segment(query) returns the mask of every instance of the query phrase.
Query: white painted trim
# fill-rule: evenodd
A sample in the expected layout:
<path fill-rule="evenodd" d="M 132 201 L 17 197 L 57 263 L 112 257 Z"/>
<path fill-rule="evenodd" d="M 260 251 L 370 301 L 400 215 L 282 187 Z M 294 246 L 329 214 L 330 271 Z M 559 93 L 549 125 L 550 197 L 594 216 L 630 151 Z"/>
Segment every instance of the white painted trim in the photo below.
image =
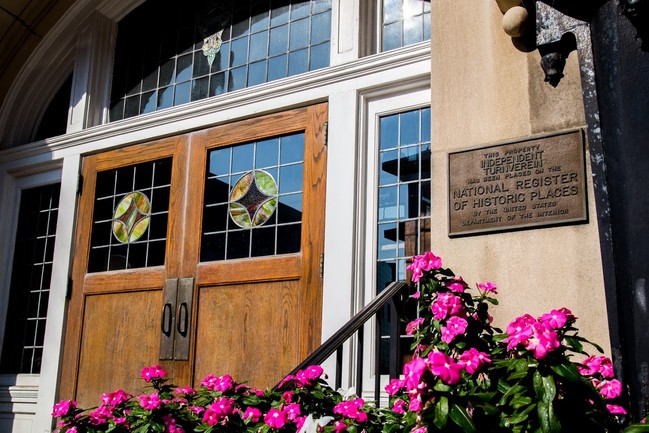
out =
<path fill-rule="evenodd" d="M 360 105 L 362 109 L 360 144 L 365 151 L 359 162 L 363 167 L 359 172 L 358 189 L 364 193 L 357 208 L 362 209 L 359 213 L 359 226 L 363 227 L 358 240 L 359 262 L 356 267 L 362 270 L 363 274 L 356 287 L 358 303 L 356 308 L 360 309 L 375 297 L 376 276 L 378 182 L 378 162 L 379 118 L 382 116 L 430 106 L 431 93 L 429 80 L 413 80 L 399 85 L 376 89 L 360 95 Z M 372 367 L 364 370 L 363 380 L 365 393 L 374 397 L 374 377 L 371 373 L 375 368 L 374 356 L 375 344 L 375 323 L 373 319 L 365 327 L 366 342 L 364 349 L 365 364 Z M 382 382 L 382 387 L 387 384 Z"/>

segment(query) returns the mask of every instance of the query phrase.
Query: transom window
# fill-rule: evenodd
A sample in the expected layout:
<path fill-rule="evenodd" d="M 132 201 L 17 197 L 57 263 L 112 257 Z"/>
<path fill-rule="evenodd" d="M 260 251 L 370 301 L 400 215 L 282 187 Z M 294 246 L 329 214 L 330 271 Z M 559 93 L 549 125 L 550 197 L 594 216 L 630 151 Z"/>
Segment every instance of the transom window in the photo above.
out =
<path fill-rule="evenodd" d="M 191 0 L 180 3 L 168 1 L 148 0 L 119 22 L 111 97 L 110 120 L 114 121 L 205 98 L 329 66 L 331 29 L 331 0 L 257 0 L 253 1 L 217 0 Z"/>
<path fill-rule="evenodd" d="M 430 0 L 381 0 L 381 9 L 382 27 L 381 50 L 386 51 L 402 47 L 430 39 Z"/>

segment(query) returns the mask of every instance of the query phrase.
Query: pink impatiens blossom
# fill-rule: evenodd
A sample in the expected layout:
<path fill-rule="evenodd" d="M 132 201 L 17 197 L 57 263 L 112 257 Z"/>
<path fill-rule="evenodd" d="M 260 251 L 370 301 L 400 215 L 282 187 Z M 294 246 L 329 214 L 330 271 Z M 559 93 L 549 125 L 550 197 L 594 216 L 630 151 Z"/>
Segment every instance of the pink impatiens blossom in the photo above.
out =
<path fill-rule="evenodd" d="M 162 403 L 157 392 L 155 392 L 149 395 L 145 394 L 138 396 L 139 401 L 142 408 L 146 410 L 153 410 L 159 407 Z"/>
<path fill-rule="evenodd" d="M 463 367 L 457 363 L 454 359 L 441 352 L 431 352 L 428 356 L 429 363 L 431 372 L 436 376 L 438 376 L 446 385 L 453 385 L 460 381 Z"/>
<path fill-rule="evenodd" d="M 601 381 L 596 384 L 596 387 L 599 391 L 602 396 L 606 399 L 613 399 L 621 395 L 622 389 L 622 385 L 616 378 L 611 380 Z"/>
<path fill-rule="evenodd" d="M 213 391 L 226 392 L 233 389 L 234 383 L 231 376 L 227 374 L 222 376 L 217 376 L 210 374 L 202 380 L 201 385 L 207 388 L 208 390 Z"/>
<path fill-rule="evenodd" d="M 416 413 L 420 412 L 422 410 L 423 406 L 422 398 L 420 394 L 412 394 L 410 395 L 409 406 L 409 410 Z"/>
<path fill-rule="evenodd" d="M 224 397 L 220 397 L 215 400 L 205 411 L 203 418 L 203 422 L 207 423 L 209 425 L 214 425 L 219 422 L 223 420 L 228 416 L 234 413 L 235 403 L 233 399 Z"/>
<path fill-rule="evenodd" d="M 344 401 L 338 404 L 333 408 L 333 413 L 342 415 L 344 417 L 355 420 L 361 423 L 367 421 L 368 417 L 367 413 L 360 410 L 364 405 L 365 403 L 362 398 L 351 399 L 353 400 Z"/>
<path fill-rule="evenodd" d="M 549 313 L 544 314 L 539 317 L 539 321 L 547 324 L 554 329 L 558 329 L 562 328 L 565 324 L 567 322 L 568 318 L 565 313 L 559 310 L 552 309 Z"/>
<path fill-rule="evenodd" d="M 306 369 L 298 371 L 295 376 L 296 379 L 300 387 L 309 386 L 322 375 L 324 371 L 322 367 L 318 365 L 314 365 L 306 368 Z"/>
<path fill-rule="evenodd" d="M 197 392 L 191 387 L 185 386 L 187 387 L 179 387 L 173 390 L 175 394 L 184 395 L 193 395 Z"/>
<path fill-rule="evenodd" d="M 435 302 L 431 305 L 431 309 L 433 316 L 436 320 L 442 320 L 449 316 L 460 316 L 466 314 L 461 298 L 451 293 L 440 293 Z"/>
<path fill-rule="evenodd" d="M 396 400 L 392 408 L 392 411 L 396 413 L 403 414 L 406 412 L 407 408 L 406 402 L 403 400 L 400 399 Z"/>
<path fill-rule="evenodd" d="M 162 417 L 162 418 L 165 428 L 165 433 L 184 433 L 184 429 L 176 424 L 176 420 L 174 419 L 172 415 L 166 415 Z"/>
<path fill-rule="evenodd" d="M 127 393 L 120 389 L 113 392 L 102 394 L 101 399 L 102 404 L 104 405 L 113 407 L 121 404 L 126 402 L 131 396 L 131 395 Z"/>
<path fill-rule="evenodd" d="M 468 373 L 473 374 L 480 369 L 483 365 L 492 362 L 488 353 L 481 352 L 474 348 L 471 348 L 461 354 L 458 360 L 458 364 L 464 368 Z"/>
<path fill-rule="evenodd" d="M 463 334 L 466 330 L 468 324 L 467 320 L 456 316 L 453 316 L 447 320 L 446 325 L 441 327 L 441 337 L 442 341 L 448 344 L 454 340 L 456 336 Z"/>
<path fill-rule="evenodd" d="M 419 427 L 413 428 L 410 433 L 427 433 L 427 427 L 425 426 L 421 426 Z"/>
<path fill-rule="evenodd" d="M 97 426 L 106 423 L 113 418 L 113 414 L 111 408 L 105 406 L 101 406 L 89 413 L 89 422 L 93 425 Z"/>
<path fill-rule="evenodd" d="M 610 404 L 607 404 L 606 407 L 609 412 L 614 415 L 625 415 L 628 413 L 627 412 L 622 406 Z"/>
<path fill-rule="evenodd" d="M 442 265 L 442 259 L 431 252 L 426 252 L 425 254 L 420 256 L 416 256 L 412 258 L 412 263 L 405 268 L 413 273 L 411 278 L 413 282 L 419 282 L 419 281 L 423 275 L 423 272 L 430 271 L 434 269 L 439 269 Z"/>
<path fill-rule="evenodd" d="M 454 283 L 447 284 L 446 287 L 451 291 L 457 293 L 463 293 L 465 290 L 465 285 L 459 282 L 452 282 Z"/>
<path fill-rule="evenodd" d="M 517 345 L 526 341 L 533 335 L 532 325 L 536 323 L 536 319 L 528 314 L 524 314 L 526 315 L 520 316 L 510 323 L 506 329 L 506 332 L 508 336 L 504 341 L 508 343 L 507 349 L 511 350 L 517 346 Z"/>
<path fill-rule="evenodd" d="M 63 400 L 53 405 L 53 411 L 51 415 L 54 417 L 61 417 L 69 415 L 77 406 L 77 402 L 70 400 Z"/>
<path fill-rule="evenodd" d="M 388 395 L 394 395 L 400 391 L 405 385 L 405 381 L 402 379 L 394 378 L 385 386 L 385 390 Z"/>
<path fill-rule="evenodd" d="M 421 325 L 424 321 L 424 317 L 420 317 L 410 322 L 406 325 L 406 335 L 414 335 L 417 331 L 419 329 L 419 325 Z"/>
<path fill-rule="evenodd" d="M 301 415 L 301 408 L 299 404 L 297 403 L 293 403 L 288 405 L 283 408 L 283 411 L 286 415 L 287 420 L 291 420 L 292 421 L 294 420 Z"/>
<path fill-rule="evenodd" d="M 279 429 L 283 427 L 286 423 L 286 414 L 278 409 L 272 408 L 264 417 L 264 423 L 270 427 L 275 429 Z"/>
<path fill-rule="evenodd" d="M 243 421 L 249 420 L 249 421 L 254 423 L 258 422 L 262 415 L 260 410 L 254 407 L 248 407 L 244 412 L 242 416 Z"/>
<path fill-rule="evenodd" d="M 418 387 L 421 382 L 422 377 L 426 370 L 427 370 L 428 366 L 425 360 L 421 358 L 415 358 L 403 366 L 403 371 L 405 378 L 405 386 L 408 391 L 414 390 Z"/>
<path fill-rule="evenodd" d="M 580 373 L 585 376 L 591 376 L 599 373 L 602 377 L 607 378 L 614 378 L 614 371 L 612 361 L 608 357 L 602 356 L 590 356 L 581 363 L 585 366 L 583 367 L 577 367 Z"/>
<path fill-rule="evenodd" d="M 141 371 L 141 377 L 148 383 L 153 379 L 161 379 L 165 377 L 166 373 L 161 366 L 157 364 L 149 367 L 144 367 Z"/>
<path fill-rule="evenodd" d="M 494 283 L 490 282 L 485 282 L 487 283 L 479 283 L 477 286 L 479 290 L 483 293 L 492 293 L 497 294 L 497 287 Z"/>

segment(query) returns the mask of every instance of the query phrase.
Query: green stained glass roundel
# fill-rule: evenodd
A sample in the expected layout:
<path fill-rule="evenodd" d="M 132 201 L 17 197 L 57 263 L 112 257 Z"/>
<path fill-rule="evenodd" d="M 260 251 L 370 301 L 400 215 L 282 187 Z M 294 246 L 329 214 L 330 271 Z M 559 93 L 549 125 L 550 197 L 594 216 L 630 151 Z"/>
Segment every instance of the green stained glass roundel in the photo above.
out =
<path fill-rule="evenodd" d="M 114 211 L 112 228 L 115 238 L 122 243 L 128 243 L 133 242 L 141 238 L 148 229 L 150 220 L 151 206 L 149 198 L 143 192 L 134 192 L 123 197 Z"/>
<path fill-rule="evenodd" d="M 278 188 L 274 179 L 268 172 L 261 170 L 255 170 L 245 173 L 236 183 L 230 193 L 229 214 L 234 223 L 243 228 L 247 228 L 256 227 L 264 224 L 273 214 L 277 206 L 277 200 Z"/>

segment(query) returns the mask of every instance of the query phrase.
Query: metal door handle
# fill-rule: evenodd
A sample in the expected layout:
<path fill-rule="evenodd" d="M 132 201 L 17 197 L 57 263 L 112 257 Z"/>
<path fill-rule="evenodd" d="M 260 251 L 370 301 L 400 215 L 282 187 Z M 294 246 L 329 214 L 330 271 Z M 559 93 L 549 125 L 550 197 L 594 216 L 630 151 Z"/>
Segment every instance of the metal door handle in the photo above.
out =
<path fill-rule="evenodd" d="M 172 313 L 172 307 L 171 303 L 165 303 L 163 307 L 161 323 L 161 327 L 162 333 L 167 336 L 171 336 L 172 326 L 172 322 L 173 318 Z"/>
<path fill-rule="evenodd" d="M 178 333 L 184 337 L 187 335 L 188 323 L 188 307 L 187 302 L 182 302 L 179 307 L 178 316 Z"/>

